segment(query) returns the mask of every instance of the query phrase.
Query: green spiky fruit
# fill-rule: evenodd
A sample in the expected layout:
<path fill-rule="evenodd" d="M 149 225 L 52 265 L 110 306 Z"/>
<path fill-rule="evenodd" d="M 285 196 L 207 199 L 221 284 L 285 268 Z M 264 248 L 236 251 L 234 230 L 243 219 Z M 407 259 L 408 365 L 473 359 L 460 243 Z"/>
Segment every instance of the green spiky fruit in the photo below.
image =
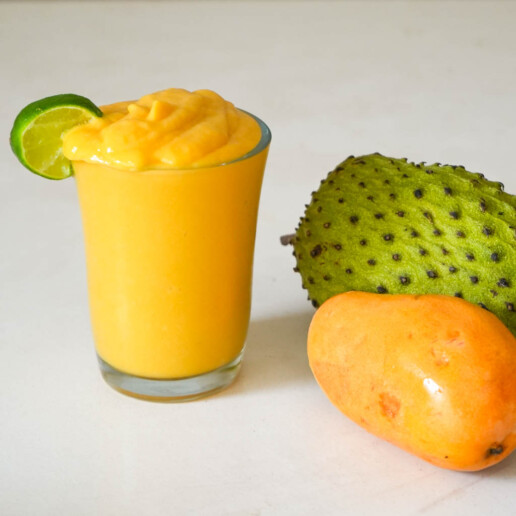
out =
<path fill-rule="evenodd" d="M 355 158 L 351 156 L 329 173 L 312 198 L 292 240 L 298 270 L 314 306 L 339 293 L 352 290 L 383 293 L 442 294 L 461 297 L 494 312 L 516 335 L 516 197 L 504 192 L 502 184 L 486 180 L 482 174 L 470 173 L 460 166 L 418 164 L 374 154 Z"/>

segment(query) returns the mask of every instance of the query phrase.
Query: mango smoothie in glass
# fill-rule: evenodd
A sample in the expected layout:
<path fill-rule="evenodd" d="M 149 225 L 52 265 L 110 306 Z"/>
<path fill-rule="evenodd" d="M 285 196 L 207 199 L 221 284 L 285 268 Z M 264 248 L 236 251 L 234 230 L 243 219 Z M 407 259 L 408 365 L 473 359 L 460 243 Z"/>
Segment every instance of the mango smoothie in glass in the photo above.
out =
<path fill-rule="evenodd" d="M 134 102 L 124 102 L 102 107 L 103 116 L 72 128 L 63 137 L 63 154 L 73 162 L 84 229 L 89 297 L 94 340 L 102 374 L 109 385 L 122 392 L 140 398 L 165 401 L 186 401 L 217 391 L 230 383 L 236 376 L 241 362 L 250 315 L 252 272 L 256 223 L 261 186 L 271 135 L 267 126 L 256 117 L 238 109 L 209 90 L 192 91 L 170 89 L 145 96 Z"/>

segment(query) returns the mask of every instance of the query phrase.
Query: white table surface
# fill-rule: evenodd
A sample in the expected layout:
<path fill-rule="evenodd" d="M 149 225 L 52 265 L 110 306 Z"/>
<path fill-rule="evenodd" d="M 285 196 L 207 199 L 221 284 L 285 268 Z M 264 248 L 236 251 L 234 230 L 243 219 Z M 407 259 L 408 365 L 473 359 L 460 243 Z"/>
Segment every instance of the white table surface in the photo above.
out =
<path fill-rule="evenodd" d="M 461 164 L 505 183 L 508 191 L 516 191 L 514 152 L 516 141 L 516 2 L 365 1 L 361 2 L 38 2 L 0 2 L 0 221 L 0 515 L 284 515 L 439 514 L 516 515 L 516 454 L 497 466 L 476 474 L 440 470 L 370 435 L 340 414 L 327 400 L 310 373 L 305 352 L 306 332 L 313 311 L 295 273 L 291 250 L 279 245 L 279 235 L 293 231 L 311 193 L 324 175 L 346 156 L 377 151 L 409 160 Z M 189 404 L 169 405 L 142 402 L 119 394 L 103 383 L 97 368 L 89 325 L 81 225 L 74 181 L 49 182 L 19 167 L 8 146 L 8 132 L 19 109 L 32 100 L 55 93 L 77 92 L 101 104 L 133 98 L 172 86 L 190 89 L 210 88 L 264 119 L 272 128 L 273 140 L 263 189 L 256 248 L 253 309 L 244 366 L 236 383 L 220 395 Z"/>

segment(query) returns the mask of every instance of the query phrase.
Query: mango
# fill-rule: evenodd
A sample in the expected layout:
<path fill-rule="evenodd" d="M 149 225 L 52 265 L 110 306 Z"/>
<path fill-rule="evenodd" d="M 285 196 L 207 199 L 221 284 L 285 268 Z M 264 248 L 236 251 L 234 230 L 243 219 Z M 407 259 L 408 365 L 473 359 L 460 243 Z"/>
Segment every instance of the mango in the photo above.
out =
<path fill-rule="evenodd" d="M 311 369 L 318 383 L 333 404 L 353 421 L 375 435 L 439 467 L 455 470 L 470 471 L 480 470 L 498 463 L 516 448 L 516 339 L 498 318 L 485 309 L 459 298 L 440 295 L 390 295 L 351 291 L 330 298 L 316 312 L 310 326 L 308 337 L 308 356 Z"/>

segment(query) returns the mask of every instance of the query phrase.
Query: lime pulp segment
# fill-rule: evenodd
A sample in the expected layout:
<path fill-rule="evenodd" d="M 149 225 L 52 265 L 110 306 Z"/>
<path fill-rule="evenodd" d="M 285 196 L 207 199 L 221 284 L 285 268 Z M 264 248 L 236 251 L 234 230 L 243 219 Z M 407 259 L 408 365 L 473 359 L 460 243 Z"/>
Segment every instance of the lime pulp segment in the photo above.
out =
<path fill-rule="evenodd" d="M 45 98 L 28 105 L 23 109 L 15 120 L 11 134 L 11 146 L 19 161 L 27 168 L 33 172 L 49 179 L 63 179 L 73 174 L 71 163 L 62 153 L 62 138 L 65 132 L 77 125 L 87 122 L 91 119 L 102 115 L 100 109 L 87 99 L 78 95 L 66 94 Z"/>

